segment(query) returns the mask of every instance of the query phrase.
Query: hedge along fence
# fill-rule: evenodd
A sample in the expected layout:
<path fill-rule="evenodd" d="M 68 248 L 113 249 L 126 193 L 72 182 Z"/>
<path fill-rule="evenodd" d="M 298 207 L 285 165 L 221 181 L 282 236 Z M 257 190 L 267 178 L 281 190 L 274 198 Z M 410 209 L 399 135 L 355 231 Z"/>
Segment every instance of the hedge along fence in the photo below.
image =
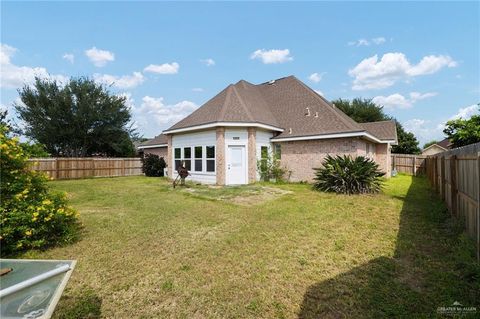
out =
<path fill-rule="evenodd" d="M 475 239 L 477 246 L 477 258 L 480 258 L 480 142 L 427 157 L 427 176 L 432 186 L 445 202 L 452 215 L 463 221 L 468 235 Z"/>
<path fill-rule="evenodd" d="M 53 179 L 77 179 L 95 177 L 103 177 L 126 176 L 143 175 L 141 158 L 33 158 L 29 160 L 32 170 L 43 172 Z"/>
<path fill-rule="evenodd" d="M 402 154 L 391 154 L 392 170 L 396 168 L 397 172 L 404 173 L 411 175 L 421 175 L 426 174 L 426 160 L 427 156 L 418 155 Z"/>

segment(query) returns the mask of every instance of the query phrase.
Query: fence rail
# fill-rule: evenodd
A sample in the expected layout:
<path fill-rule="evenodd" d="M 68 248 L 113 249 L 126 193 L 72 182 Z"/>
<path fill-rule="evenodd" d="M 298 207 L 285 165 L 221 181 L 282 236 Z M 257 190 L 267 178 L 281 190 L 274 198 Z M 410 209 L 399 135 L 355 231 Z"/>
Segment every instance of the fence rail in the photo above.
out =
<path fill-rule="evenodd" d="M 140 158 L 33 158 L 29 160 L 31 169 L 43 172 L 53 179 L 77 179 L 93 177 L 103 177 L 126 176 L 142 175 L 142 164 Z"/>
<path fill-rule="evenodd" d="M 480 260 L 480 143 L 477 143 L 430 156 L 426 158 L 426 170 L 427 176 L 432 186 L 446 204 L 452 215 L 462 220 L 464 223 L 466 231 L 471 237 L 475 239 L 477 246 L 477 256 Z"/>
<path fill-rule="evenodd" d="M 420 155 L 398 154 L 391 154 L 392 170 L 396 168 L 397 172 L 404 173 L 411 175 L 421 175 L 426 174 L 426 160 L 427 156 Z"/>

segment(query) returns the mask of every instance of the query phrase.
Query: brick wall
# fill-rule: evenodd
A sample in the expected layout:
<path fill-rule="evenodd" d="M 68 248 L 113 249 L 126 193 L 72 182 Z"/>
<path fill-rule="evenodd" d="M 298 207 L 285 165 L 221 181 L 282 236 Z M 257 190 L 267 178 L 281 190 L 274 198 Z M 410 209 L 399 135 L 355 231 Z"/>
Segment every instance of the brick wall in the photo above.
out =
<path fill-rule="evenodd" d="M 256 128 L 248 128 L 248 183 L 255 183 L 257 178 L 257 160 L 256 149 L 257 151 L 256 142 Z"/>
<path fill-rule="evenodd" d="M 167 161 L 166 159 L 167 165 L 168 177 L 173 178 L 173 169 L 172 156 L 173 158 L 172 149 L 172 135 L 167 135 Z"/>
<path fill-rule="evenodd" d="M 216 132 L 216 146 L 215 150 L 216 154 L 216 181 L 217 185 L 225 185 L 225 159 L 226 161 L 225 152 L 225 127 L 217 127 Z"/>
<path fill-rule="evenodd" d="M 361 155 L 366 156 L 366 142 L 357 138 L 344 138 L 340 139 L 317 140 L 303 141 L 281 142 L 281 163 L 287 170 L 291 171 L 290 180 L 294 182 L 303 181 L 313 182 L 314 172 L 313 168 L 322 167 L 320 166 L 327 154 L 336 155 L 349 155 L 354 156 Z M 382 169 L 389 174 L 390 168 L 390 151 L 386 144 L 376 144 L 374 149 L 376 154 L 371 153 L 371 157 L 377 161 Z"/>
<path fill-rule="evenodd" d="M 386 173 L 385 177 L 390 177 L 391 171 L 391 147 L 387 144 L 376 144 L 376 155 L 375 159 L 378 164 L 379 164 L 380 168 L 380 169 Z"/>

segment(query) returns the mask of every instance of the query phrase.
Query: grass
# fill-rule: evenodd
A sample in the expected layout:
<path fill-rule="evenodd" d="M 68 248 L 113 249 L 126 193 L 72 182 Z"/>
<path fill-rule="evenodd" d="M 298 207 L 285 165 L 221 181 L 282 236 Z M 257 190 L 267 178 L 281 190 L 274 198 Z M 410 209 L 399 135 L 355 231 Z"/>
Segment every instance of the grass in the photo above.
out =
<path fill-rule="evenodd" d="M 264 185 L 219 189 L 193 185 L 188 189 L 173 189 L 165 179 L 133 177 L 50 182 L 52 187 L 68 192 L 72 205 L 80 211 L 83 228 L 81 240 L 69 246 L 25 253 L 24 258 L 78 259 L 77 266 L 55 313 L 56 318 L 291 318 L 321 318 L 436 317 L 437 307 L 449 306 L 455 301 L 480 309 L 480 270 L 474 259 L 472 242 L 462 235 L 460 229 L 450 218 L 436 196 L 431 193 L 425 179 L 400 176 L 387 181 L 384 193 L 376 195 L 348 196 L 313 192 L 309 186 L 300 184 Z M 274 196 L 262 197 L 263 187 L 277 189 Z M 252 198 L 238 203 L 235 198 Z"/>

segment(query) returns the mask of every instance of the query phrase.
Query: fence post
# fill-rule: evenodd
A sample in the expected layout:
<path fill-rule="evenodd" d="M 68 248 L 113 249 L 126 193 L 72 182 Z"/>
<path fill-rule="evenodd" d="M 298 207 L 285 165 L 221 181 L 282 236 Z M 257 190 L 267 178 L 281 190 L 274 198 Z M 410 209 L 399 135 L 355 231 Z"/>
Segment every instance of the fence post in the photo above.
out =
<path fill-rule="evenodd" d="M 433 180 L 433 188 L 436 193 L 437 189 L 437 161 L 435 156 L 432 160 L 433 168 L 433 176 L 432 174 Z"/>
<path fill-rule="evenodd" d="M 413 176 L 416 176 L 416 156 L 413 156 L 412 170 Z"/>
<path fill-rule="evenodd" d="M 446 198 L 445 193 L 446 182 L 445 177 L 446 173 L 445 168 L 445 156 L 442 156 L 441 161 L 441 186 L 441 197 L 444 202 Z"/>
<path fill-rule="evenodd" d="M 453 216 L 457 216 L 457 210 L 458 212 L 457 203 L 458 190 L 457 187 L 457 170 L 456 166 L 457 162 L 456 163 L 457 156 L 453 154 L 450 158 L 450 173 L 451 195 L 451 213 Z"/>
<path fill-rule="evenodd" d="M 58 160 L 59 159 L 55 158 L 54 163 L 55 170 L 54 173 L 54 177 L 56 181 L 58 178 L 58 172 L 59 174 L 58 167 Z"/>
<path fill-rule="evenodd" d="M 122 159 L 122 172 L 121 176 L 125 176 L 125 159 Z"/>
<path fill-rule="evenodd" d="M 480 262 L 480 152 L 477 152 L 477 193 L 478 191 L 477 198 L 477 217 L 476 215 L 477 225 L 476 229 L 477 235 L 477 260 L 479 260 Z"/>

